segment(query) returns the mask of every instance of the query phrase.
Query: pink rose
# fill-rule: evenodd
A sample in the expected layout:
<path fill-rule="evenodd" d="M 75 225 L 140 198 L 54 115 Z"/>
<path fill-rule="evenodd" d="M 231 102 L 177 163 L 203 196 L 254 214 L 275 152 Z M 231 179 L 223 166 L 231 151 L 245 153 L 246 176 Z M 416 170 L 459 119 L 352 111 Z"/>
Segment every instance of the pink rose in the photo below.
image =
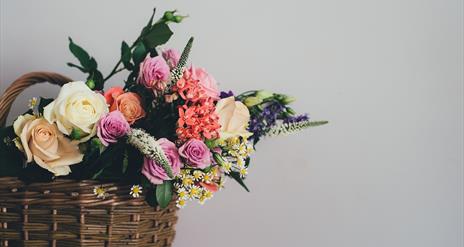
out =
<path fill-rule="evenodd" d="M 149 181 L 154 184 L 162 184 L 166 180 L 171 180 L 161 165 L 156 163 L 157 162 L 153 160 L 145 157 L 144 162 L 142 169 L 142 174 L 146 176 Z M 180 169 L 182 165 L 177 148 L 174 143 L 165 138 L 160 138 L 162 139 L 156 140 L 161 147 L 169 161 L 174 176 L 176 176 L 180 173 Z"/>
<path fill-rule="evenodd" d="M 170 72 L 170 68 L 164 59 L 160 56 L 153 57 L 147 56 L 144 61 L 140 65 L 140 69 L 138 78 L 138 82 L 147 88 L 156 90 L 161 91 L 166 87 L 166 81 L 168 80 Z"/>
<path fill-rule="evenodd" d="M 189 69 L 184 72 L 186 73 L 188 78 L 199 81 L 199 84 L 204 91 L 207 96 L 215 100 L 219 99 L 220 92 L 218 88 L 217 83 L 213 76 L 207 73 L 207 71 L 203 68 L 196 68 L 192 65 Z"/>
<path fill-rule="evenodd" d="M 173 49 L 168 49 L 164 51 L 163 50 L 162 55 L 163 57 L 171 69 L 175 68 L 178 64 L 180 58 L 180 54 L 177 50 Z"/>
<path fill-rule="evenodd" d="M 209 149 L 204 142 L 197 139 L 191 139 L 183 144 L 179 149 L 179 155 L 186 159 L 189 165 L 196 168 L 203 169 L 211 165 L 211 153 Z"/>
<path fill-rule="evenodd" d="M 97 125 L 97 135 L 101 141 L 103 145 L 107 146 L 111 143 L 116 143 L 118 138 L 125 136 L 130 130 L 130 126 L 124 116 L 120 111 L 116 110 L 106 114 L 100 119 Z"/>

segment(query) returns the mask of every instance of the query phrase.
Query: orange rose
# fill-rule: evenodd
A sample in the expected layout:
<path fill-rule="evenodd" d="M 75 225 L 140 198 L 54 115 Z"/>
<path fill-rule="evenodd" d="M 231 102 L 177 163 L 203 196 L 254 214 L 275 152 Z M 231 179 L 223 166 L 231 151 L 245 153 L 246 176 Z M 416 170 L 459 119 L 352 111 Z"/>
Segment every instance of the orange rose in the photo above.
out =
<path fill-rule="evenodd" d="M 131 92 L 127 92 L 119 95 L 115 99 L 113 103 L 110 107 L 110 111 L 119 110 L 131 126 L 134 123 L 139 119 L 143 118 L 146 114 L 142 106 L 141 100 L 140 96 L 135 93 Z"/>
<path fill-rule="evenodd" d="M 120 95 L 124 93 L 124 91 L 122 87 L 116 86 L 111 88 L 104 93 L 104 96 L 108 105 L 112 106 L 116 98 Z"/>

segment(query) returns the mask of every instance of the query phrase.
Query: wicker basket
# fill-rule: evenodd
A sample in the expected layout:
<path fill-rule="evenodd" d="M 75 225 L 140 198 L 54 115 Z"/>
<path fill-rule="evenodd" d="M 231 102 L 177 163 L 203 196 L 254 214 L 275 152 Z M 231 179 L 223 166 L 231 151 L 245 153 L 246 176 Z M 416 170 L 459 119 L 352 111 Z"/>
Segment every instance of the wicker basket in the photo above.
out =
<path fill-rule="evenodd" d="M 0 177 L 0 246 L 56 246 L 60 247 L 73 246 L 87 246 L 91 247 L 104 246 L 135 246 L 152 247 L 171 246 L 175 235 L 174 227 L 177 220 L 175 203 L 172 201 L 167 208 L 163 209 L 150 207 L 143 198 L 133 198 L 129 196 L 130 185 L 114 183 L 104 183 L 92 180 L 78 181 L 66 179 L 57 179 L 52 182 L 26 184 L 14 177 Z M 56 73 L 40 72 L 25 74 L 9 86 L 0 100 L 0 125 L 4 125 L 8 113 L 14 100 L 21 91 L 34 84 L 47 81 L 53 84 L 61 85 L 72 80 Z M 96 198 L 93 192 L 94 186 L 104 186 L 109 193 L 104 199 Z"/>

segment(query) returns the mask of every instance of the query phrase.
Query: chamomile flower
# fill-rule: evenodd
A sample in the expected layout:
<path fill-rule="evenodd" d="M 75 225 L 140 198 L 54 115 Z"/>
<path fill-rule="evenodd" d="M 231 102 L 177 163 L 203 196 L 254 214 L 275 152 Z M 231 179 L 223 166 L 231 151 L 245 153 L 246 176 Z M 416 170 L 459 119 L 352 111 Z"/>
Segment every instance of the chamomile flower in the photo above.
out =
<path fill-rule="evenodd" d="M 192 199 L 194 199 L 199 198 L 202 192 L 201 188 L 195 185 L 193 185 L 190 189 L 189 193 L 189 197 Z"/>
<path fill-rule="evenodd" d="M 181 169 L 180 176 L 181 178 L 186 176 L 190 175 L 190 170 L 186 169 Z"/>
<path fill-rule="evenodd" d="M 95 186 L 93 190 L 94 195 L 98 196 L 97 197 L 97 198 L 106 199 L 104 198 L 108 195 L 106 189 L 104 187 L 100 186 Z"/>
<path fill-rule="evenodd" d="M 176 202 L 176 206 L 179 208 L 183 208 L 186 204 L 186 200 L 182 198 L 178 198 Z"/>
<path fill-rule="evenodd" d="M 177 191 L 178 197 L 183 199 L 188 198 L 189 195 L 188 194 L 185 188 L 179 188 Z"/>
<path fill-rule="evenodd" d="M 242 158 L 238 158 L 237 161 L 237 165 L 240 169 L 244 168 L 245 164 L 245 162 Z"/>
<path fill-rule="evenodd" d="M 130 190 L 130 193 L 129 194 L 134 198 L 138 198 L 142 192 L 142 187 L 139 185 L 133 185 Z"/>
<path fill-rule="evenodd" d="M 223 175 L 220 179 L 218 186 L 220 191 L 222 188 L 224 188 L 224 185 L 226 181 L 226 177 L 224 176 Z"/>
<path fill-rule="evenodd" d="M 222 167 L 225 173 L 228 173 L 226 174 L 230 173 L 231 169 L 233 164 L 231 162 L 227 161 L 225 161 L 222 165 Z"/>
<path fill-rule="evenodd" d="M 207 183 L 211 183 L 212 180 L 214 176 L 213 175 L 211 172 L 207 172 L 209 173 L 204 173 L 203 180 L 203 182 Z"/>
<path fill-rule="evenodd" d="M 203 176 L 204 173 L 202 171 L 196 170 L 193 172 L 193 176 L 195 180 L 195 181 L 199 181 Z"/>
<path fill-rule="evenodd" d="M 207 199 L 206 197 L 202 196 L 198 199 L 199 204 L 203 205 Z"/>
<path fill-rule="evenodd" d="M 208 190 L 204 190 L 203 193 L 202 197 L 206 198 L 204 199 L 209 199 L 213 197 L 213 193 L 212 192 Z"/>
<path fill-rule="evenodd" d="M 33 98 L 29 99 L 28 104 L 28 108 L 32 110 L 34 109 L 38 102 L 38 98 L 36 97 L 31 97 Z"/>
<path fill-rule="evenodd" d="M 187 175 L 183 177 L 182 180 L 182 185 L 185 187 L 192 186 L 194 183 L 194 177 L 190 175 Z"/>
<path fill-rule="evenodd" d="M 248 173 L 247 169 L 245 168 L 241 168 L 239 172 L 241 177 L 244 178 Z"/>

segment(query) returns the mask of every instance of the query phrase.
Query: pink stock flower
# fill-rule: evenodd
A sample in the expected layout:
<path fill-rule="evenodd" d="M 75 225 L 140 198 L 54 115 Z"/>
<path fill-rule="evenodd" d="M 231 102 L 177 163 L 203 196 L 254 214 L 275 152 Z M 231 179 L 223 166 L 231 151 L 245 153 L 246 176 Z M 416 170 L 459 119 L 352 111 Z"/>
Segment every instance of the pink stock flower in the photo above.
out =
<path fill-rule="evenodd" d="M 179 149 L 179 155 L 186 159 L 189 165 L 196 168 L 203 169 L 211 165 L 211 153 L 209 149 L 204 142 L 196 139 L 191 139 L 183 144 Z"/>
<path fill-rule="evenodd" d="M 180 58 L 180 54 L 177 50 L 173 49 L 168 49 L 164 51 L 163 50 L 162 55 L 163 57 L 171 69 L 175 68 L 178 64 Z"/>
<path fill-rule="evenodd" d="M 161 165 L 157 163 L 153 160 L 145 157 L 144 162 L 142 169 L 142 174 L 147 177 L 150 182 L 154 184 L 162 184 L 166 180 L 171 180 Z M 174 176 L 177 176 L 180 172 L 182 165 L 177 148 L 174 143 L 165 138 L 160 138 L 162 139 L 156 140 L 161 147 L 169 161 Z"/>
<path fill-rule="evenodd" d="M 170 74 L 170 69 L 168 65 L 164 59 L 160 56 L 153 57 L 147 56 L 144 61 L 140 65 L 140 69 L 138 78 L 138 82 L 147 88 L 156 90 L 161 92 L 165 87 Z"/>
<path fill-rule="evenodd" d="M 121 112 L 116 110 L 106 114 L 100 119 L 97 125 L 97 135 L 101 141 L 103 145 L 107 146 L 112 143 L 116 143 L 118 138 L 125 136 L 130 130 L 130 126 L 124 116 Z"/>
<path fill-rule="evenodd" d="M 198 81 L 201 88 L 207 96 L 215 100 L 219 99 L 220 92 L 218 88 L 217 83 L 213 76 L 207 73 L 207 71 L 203 68 L 198 67 L 196 68 L 192 65 L 190 68 L 185 71 L 186 77 Z"/>

